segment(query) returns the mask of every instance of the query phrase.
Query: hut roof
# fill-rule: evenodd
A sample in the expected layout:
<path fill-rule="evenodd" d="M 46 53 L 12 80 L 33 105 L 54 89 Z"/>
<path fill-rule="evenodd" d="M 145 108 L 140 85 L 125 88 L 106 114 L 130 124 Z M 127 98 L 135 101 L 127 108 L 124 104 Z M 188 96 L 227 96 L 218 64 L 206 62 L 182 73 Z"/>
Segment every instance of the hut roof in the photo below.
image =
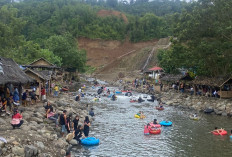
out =
<path fill-rule="evenodd" d="M 41 71 L 35 70 L 33 70 L 28 68 L 25 70 L 25 74 L 26 73 L 29 71 L 33 73 L 39 77 L 44 80 L 50 80 L 51 79 L 51 75 L 50 71 L 46 70 Z"/>
<path fill-rule="evenodd" d="M 199 76 L 194 79 L 196 80 L 193 80 L 193 82 L 194 84 L 203 85 L 218 87 L 221 87 L 222 86 L 227 82 L 232 79 L 232 77 L 231 76 L 227 76 L 211 77 L 207 77 Z"/>
<path fill-rule="evenodd" d="M 188 75 L 183 75 L 179 74 L 177 75 L 171 74 L 167 74 L 161 78 L 162 81 L 171 82 L 176 82 L 181 80 L 188 81 L 192 81 L 193 79 Z"/>
<path fill-rule="evenodd" d="M 45 61 L 48 65 L 53 66 L 54 66 L 54 65 L 42 57 L 43 58 L 40 58 L 36 60 L 30 64 L 28 65 L 32 65 L 31 66 L 35 64 L 37 62 L 41 61 L 41 60 Z"/>
<path fill-rule="evenodd" d="M 54 69 L 58 69 L 60 68 L 55 65 L 51 63 L 45 59 L 43 58 L 39 58 L 41 59 L 38 59 L 34 61 L 28 65 L 23 65 L 23 67 L 36 68 L 41 68 Z M 41 61 L 44 63 L 46 64 L 41 64 Z"/>
<path fill-rule="evenodd" d="M 25 84 L 31 82 L 35 81 L 29 77 L 20 69 L 18 64 L 17 63 L 13 61 L 13 59 L 8 58 L 4 58 L 0 57 L 0 85 L 3 85 L 8 83 L 17 84 Z"/>
<path fill-rule="evenodd" d="M 171 74 L 167 74 L 161 78 L 162 81 L 171 82 L 175 82 L 180 80 L 182 76 L 183 78 L 183 75 L 177 75 Z"/>

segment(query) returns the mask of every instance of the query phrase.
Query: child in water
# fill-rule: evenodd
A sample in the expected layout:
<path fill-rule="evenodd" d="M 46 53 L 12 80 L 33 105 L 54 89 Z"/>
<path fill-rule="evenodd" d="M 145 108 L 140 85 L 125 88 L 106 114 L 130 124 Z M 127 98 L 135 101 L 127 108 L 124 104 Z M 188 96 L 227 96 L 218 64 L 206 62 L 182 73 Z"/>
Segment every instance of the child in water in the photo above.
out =
<path fill-rule="evenodd" d="M 153 124 L 158 124 L 157 119 L 154 119 Z"/>

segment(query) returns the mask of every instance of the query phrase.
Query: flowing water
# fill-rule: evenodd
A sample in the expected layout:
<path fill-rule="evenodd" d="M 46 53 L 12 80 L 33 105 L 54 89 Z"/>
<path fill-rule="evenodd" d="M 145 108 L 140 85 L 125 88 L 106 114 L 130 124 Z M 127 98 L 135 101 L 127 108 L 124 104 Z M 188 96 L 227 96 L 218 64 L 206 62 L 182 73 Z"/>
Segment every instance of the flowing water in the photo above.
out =
<path fill-rule="evenodd" d="M 154 109 L 158 102 L 150 103 L 146 101 L 142 103 L 129 103 L 130 98 L 123 95 L 118 95 L 118 99 L 116 101 L 112 101 L 108 98 L 104 98 L 99 102 L 94 103 L 95 119 L 92 123 L 90 130 L 90 135 L 100 139 L 100 144 L 97 146 L 88 147 L 84 146 L 79 146 L 73 149 L 74 153 L 74 156 L 141 156 L 164 157 L 221 157 L 232 156 L 232 140 L 230 140 L 229 135 L 225 136 L 217 136 L 210 133 L 214 128 L 215 126 L 225 128 L 229 134 L 232 127 L 232 118 L 213 115 L 200 114 L 201 118 L 199 121 L 196 121 L 189 119 L 189 115 L 193 113 L 193 111 L 168 106 L 164 106 L 165 108 L 162 112 Z M 162 132 L 158 135 L 144 135 L 143 131 L 144 125 L 153 120 L 155 117 L 158 121 L 169 120 L 173 122 L 172 127 L 162 127 Z M 146 117 L 145 119 L 138 119 L 133 117 L 139 111 L 143 111 Z M 88 96 L 81 100 L 83 101 L 92 100 L 94 97 Z M 132 93 L 137 96 L 140 94 Z"/>

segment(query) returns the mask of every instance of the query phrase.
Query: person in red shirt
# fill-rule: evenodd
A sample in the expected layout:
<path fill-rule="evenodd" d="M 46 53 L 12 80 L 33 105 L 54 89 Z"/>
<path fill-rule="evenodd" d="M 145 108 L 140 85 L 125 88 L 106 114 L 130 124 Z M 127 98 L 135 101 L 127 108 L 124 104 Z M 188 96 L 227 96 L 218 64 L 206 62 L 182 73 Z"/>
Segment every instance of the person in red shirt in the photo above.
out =
<path fill-rule="evenodd" d="M 24 121 L 21 119 L 23 118 L 21 114 L 17 112 L 19 111 L 18 110 L 14 110 L 14 114 L 12 116 L 11 124 L 13 127 L 14 130 L 17 126 L 19 128 L 23 123 Z"/>
<path fill-rule="evenodd" d="M 42 100 L 46 100 L 46 91 L 44 87 L 42 87 L 41 92 Z"/>

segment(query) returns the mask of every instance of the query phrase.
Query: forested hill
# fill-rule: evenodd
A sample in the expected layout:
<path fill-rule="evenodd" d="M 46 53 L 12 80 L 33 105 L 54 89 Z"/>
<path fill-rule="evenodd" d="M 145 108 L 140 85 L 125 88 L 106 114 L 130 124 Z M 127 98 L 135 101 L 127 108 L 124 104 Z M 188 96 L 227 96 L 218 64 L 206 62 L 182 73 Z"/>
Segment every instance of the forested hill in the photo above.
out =
<path fill-rule="evenodd" d="M 171 13 L 178 12 L 185 6 L 180 1 L 176 2 L 164 0 L 163 2 L 151 2 L 137 0 L 136 2 L 131 1 L 131 4 L 109 0 L 105 1 L 101 0 L 44 0 L 26 0 L 19 2 L 13 2 L 10 0 L 0 0 L 0 56 L 12 58 L 20 64 L 26 64 L 38 58 L 43 57 L 55 64 L 83 71 L 85 70 L 86 55 L 84 50 L 79 50 L 76 40 L 79 37 L 85 37 L 93 39 L 98 38 L 116 40 L 124 40 L 127 36 L 133 42 L 144 41 L 167 36 L 172 34 L 172 21 L 168 18 L 160 16 Z M 109 16 L 101 17 L 97 15 L 98 11 L 103 9 L 108 10 L 118 10 L 127 16 L 128 22 L 117 16 Z M 163 8 L 158 6 L 162 4 Z M 179 7 L 175 7 L 177 3 Z"/>
<path fill-rule="evenodd" d="M 178 0 L 155 0 L 151 1 L 145 0 L 132 0 L 128 1 L 106 0 L 26 0 L 19 2 L 12 2 L 12 0 L 0 0 L 0 56 L 12 58 L 20 64 L 26 64 L 38 58 L 43 57 L 55 64 L 63 67 L 75 69 L 82 71 L 86 71 L 86 51 L 78 49 L 77 38 L 82 37 L 86 37 L 92 39 L 98 38 L 102 39 L 123 41 L 128 38 L 132 42 L 146 41 L 174 35 L 178 39 L 173 41 L 173 45 L 171 49 L 167 51 L 162 51 L 159 55 L 159 63 L 168 72 L 174 73 L 179 68 L 184 68 L 201 75 L 217 75 L 221 73 L 229 73 L 232 71 L 231 60 L 231 55 L 232 23 L 231 16 L 232 1 L 224 0 L 200 0 L 189 3 Z M 121 12 L 122 16 L 99 16 L 99 10 L 113 10 Z"/>

